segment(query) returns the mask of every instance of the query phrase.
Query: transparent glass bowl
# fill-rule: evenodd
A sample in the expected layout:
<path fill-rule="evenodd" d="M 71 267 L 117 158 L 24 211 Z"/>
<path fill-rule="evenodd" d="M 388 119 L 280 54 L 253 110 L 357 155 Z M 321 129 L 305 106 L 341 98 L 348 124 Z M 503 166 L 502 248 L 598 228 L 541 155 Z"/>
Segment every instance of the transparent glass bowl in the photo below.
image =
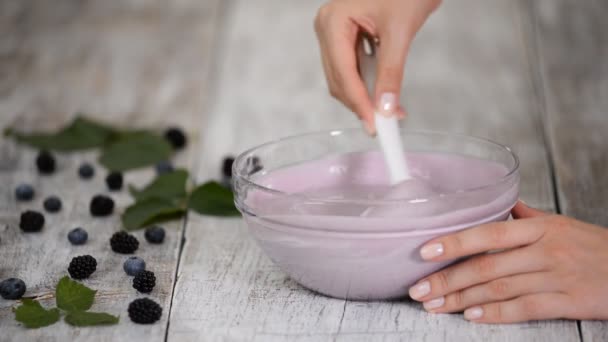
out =
<path fill-rule="evenodd" d="M 426 196 L 407 196 L 379 198 L 354 192 L 339 196 L 327 196 L 322 189 L 337 182 L 345 188 L 385 182 L 387 177 L 383 172 L 370 172 L 370 166 L 376 170 L 384 168 L 377 142 L 359 129 L 345 129 L 299 135 L 267 143 L 251 149 L 238 156 L 233 166 L 235 201 L 256 241 L 265 253 L 290 277 L 309 289 L 334 297 L 358 300 L 388 299 L 406 296 L 409 288 L 415 281 L 449 264 L 423 261 L 419 256 L 419 249 L 426 241 L 445 234 L 488 222 L 506 220 L 518 197 L 519 185 L 519 160 L 509 148 L 485 139 L 448 133 L 401 131 L 408 161 L 422 160 L 431 153 L 449 154 L 465 161 L 451 168 L 431 171 L 414 167 L 411 172 L 423 178 L 449 177 L 466 186 Z M 500 172 L 487 175 L 476 175 L 478 163 L 488 161 L 500 167 Z M 381 215 L 369 216 L 362 215 L 370 208 Z M 359 152 L 367 152 L 363 158 L 348 159 Z M 300 169 L 306 165 L 317 165 L 309 169 Z M 294 167 L 302 170 L 293 174 Z"/>

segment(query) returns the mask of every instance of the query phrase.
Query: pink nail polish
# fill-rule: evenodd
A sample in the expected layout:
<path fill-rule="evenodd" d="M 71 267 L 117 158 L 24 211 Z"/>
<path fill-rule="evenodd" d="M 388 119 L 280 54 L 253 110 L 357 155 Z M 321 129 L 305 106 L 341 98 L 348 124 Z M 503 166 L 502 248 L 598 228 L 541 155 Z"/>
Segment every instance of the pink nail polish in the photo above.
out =
<path fill-rule="evenodd" d="M 390 116 L 395 115 L 398 106 L 397 99 L 396 95 L 392 93 L 383 93 L 380 97 L 378 104 L 377 112 L 385 116 Z"/>
<path fill-rule="evenodd" d="M 483 309 L 480 307 L 471 307 L 473 308 L 466 309 L 464 312 L 464 318 L 468 320 L 473 320 L 481 318 L 483 315 Z"/>
<path fill-rule="evenodd" d="M 424 301 L 423 305 L 426 310 L 431 310 L 436 309 L 444 305 L 445 303 L 445 297 L 442 296 L 425 302 Z"/>
<path fill-rule="evenodd" d="M 414 299 L 418 299 L 423 297 L 429 294 L 431 291 L 430 283 L 428 281 L 424 281 L 422 282 L 417 284 L 413 286 L 409 289 L 409 293 L 410 297 Z"/>
<path fill-rule="evenodd" d="M 423 246 L 420 251 L 420 254 L 423 259 L 428 260 L 434 258 L 443 254 L 444 253 L 444 249 L 443 244 L 439 243 L 434 243 Z"/>

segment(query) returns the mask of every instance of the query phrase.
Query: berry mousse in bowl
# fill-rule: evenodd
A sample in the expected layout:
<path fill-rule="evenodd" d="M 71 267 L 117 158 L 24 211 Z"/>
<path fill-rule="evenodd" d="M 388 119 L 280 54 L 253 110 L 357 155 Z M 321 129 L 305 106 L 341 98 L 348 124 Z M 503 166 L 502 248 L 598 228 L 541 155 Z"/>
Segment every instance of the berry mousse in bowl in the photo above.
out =
<path fill-rule="evenodd" d="M 401 131 L 405 155 L 411 179 L 395 185 L 390 185 L 387 168 L 377 142 L 358 129 L 346 129 L 299 135 L 267 143 L 244 152 L 234 162 L 233 171 L 236 205 L 242 213 L 251 233 L 263 251 L 290 277 L 308 289 L 333 297 L 357 300 L 393 299 L 407 296 L 408 288 L 421 278 L 445 267 L 449 263 L 422 261 L 418 250 L 426 242 L 436 237 L 488 222 L 506 220 L 518 197 L 519 187 L 519 160 L 509 148 L 488 140 L 469 136 L 434 132 Z"/>

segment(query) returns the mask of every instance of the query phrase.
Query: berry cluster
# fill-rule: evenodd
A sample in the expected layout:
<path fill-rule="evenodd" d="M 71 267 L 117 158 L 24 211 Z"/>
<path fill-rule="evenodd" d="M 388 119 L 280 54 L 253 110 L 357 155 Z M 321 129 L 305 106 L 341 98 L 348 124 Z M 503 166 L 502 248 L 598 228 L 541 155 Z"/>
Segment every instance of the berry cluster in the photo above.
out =
<path fill-rule="evenodd" d="M 68 271 L 71 277 L 75 279 L 86 279 L 95 271 L 97 266 L 97 262 L 95 258 L 89 255 L 84 255 L 82 256 L 78 256 L 73 258 L 69 264 Z"/>

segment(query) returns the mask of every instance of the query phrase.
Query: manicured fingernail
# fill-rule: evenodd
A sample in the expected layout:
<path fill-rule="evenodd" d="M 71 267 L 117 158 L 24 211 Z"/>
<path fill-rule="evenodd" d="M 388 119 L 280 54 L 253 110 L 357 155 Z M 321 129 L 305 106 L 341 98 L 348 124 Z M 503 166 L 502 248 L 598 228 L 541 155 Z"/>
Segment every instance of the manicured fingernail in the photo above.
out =
<path fill-rule="evenodd" d="M 445 301 L 445 298 L 442 296 L 425 302 L 424 301 L 423 305 L 426 310 L 430 310 L 438 308 L 444 305 Z"/>
<path fill-rule="evenodd" d="M 397 108 L 397 98 L 395 94 L 391 93 L 382 93 L 378 102 L 378 107 L 377 109 L 379 113 L 385 116 L 390 116 L 395 115 Z"/>
<path fill-rule="evenodd" d="M 471 307 L 473 308 L 469 308 L 464 311 L 464 318 L 468 320 L 473 320 L 481 318 L 483 315 L 483 309 L 480 307 Z"/>
<path fill-rule="evenodd" d="M 418 299 L 423 297 L 429 294 L 431 291 L 430 283 L 428 281 L 424 281 L 422 282 L 417 284 L 413 286 L 409 289 L 409 293 L 410 297 L 414 299 Z"/>
<path fill-rule="evenodd" d="M 432 243 L 422 247 L 420 251 L 420 254 L 423 259 L 428 260 L 434 258 L 443 254 L 444 253 L 444 249 L 443 244 L 439 243 Z"/>

